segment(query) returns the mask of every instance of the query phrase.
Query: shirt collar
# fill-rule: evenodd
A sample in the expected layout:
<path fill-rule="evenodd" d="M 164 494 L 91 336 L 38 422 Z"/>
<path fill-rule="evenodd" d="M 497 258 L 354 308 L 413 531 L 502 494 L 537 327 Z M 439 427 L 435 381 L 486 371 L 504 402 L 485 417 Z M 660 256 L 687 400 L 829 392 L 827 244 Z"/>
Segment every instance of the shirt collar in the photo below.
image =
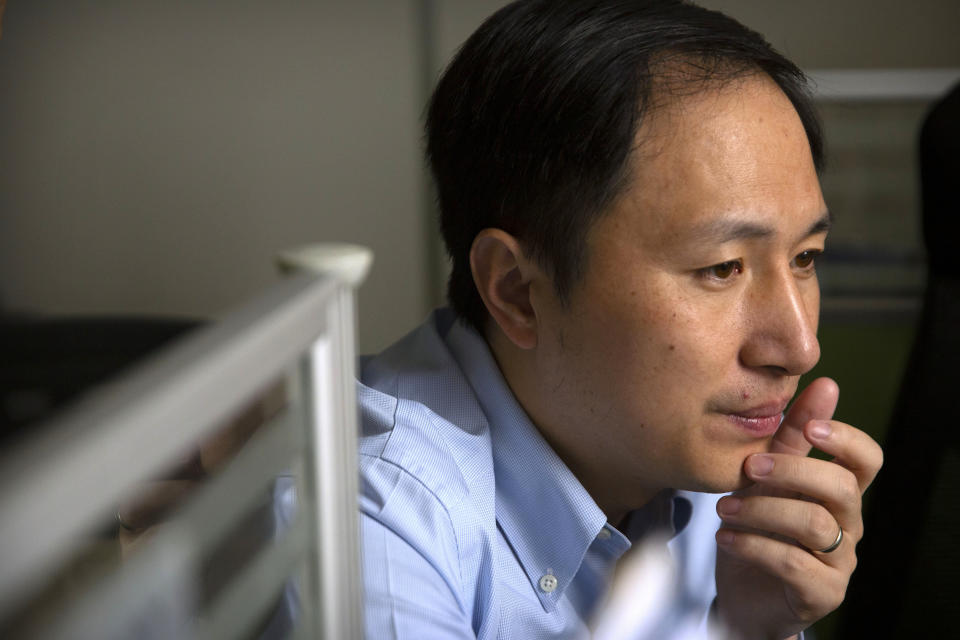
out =
<path fill-rule="evenodd" d="M 613 559 L 620 558 L 635 542 L 656 528 L 671 538 L 682 532 L 692 516 L 692 503 L 674 490 L 665 490 L 645 506 L 630 513 L 623 525 L 623 533 L 607 523 L 605 515 L 586 490 L 534 426 L 508 386 L 486 342 L 476 331 L 455 320 L 452 311 L 443 308 L 437 315 L 438 329 L 473 389 L 489 424 L 493 450 L 496 490 L 496 519 L 501 530 L 513 549 L 544 609 L 551 612 L 578 571 L 586 553 L 604 529 L 610 534 L 601 536 L 605 553 Z M 556 579 L 555 590 L 541 589 L 541 580 L 548 575 Z"/>
<path fill-rule="evenodd" d="M 498 524 L 514 551 L 545 610 L 552 611 L 579 569 L 585 553 L 606 523 L 606 517 L 585 489 L 544 439 L 515 398 L 503 377 L 484 339 L 458 321 L 451 328 L 446 338 L 447 344 L 469 381 L 490 425 L 496 481 L 496 516 Z M 618 557 L 630 547 L 630 541 L 613 527 L 607 527 L 611 534 L 607 542 Z"/>

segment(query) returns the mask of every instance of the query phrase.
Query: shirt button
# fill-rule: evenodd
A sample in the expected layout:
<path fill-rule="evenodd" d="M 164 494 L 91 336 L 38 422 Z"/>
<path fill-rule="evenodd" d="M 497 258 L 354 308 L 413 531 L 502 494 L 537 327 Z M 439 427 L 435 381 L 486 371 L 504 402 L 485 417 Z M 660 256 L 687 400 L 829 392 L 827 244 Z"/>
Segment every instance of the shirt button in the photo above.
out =
<path fill-rule="evenodd" d="M 557 579 L 554 575 L 547 573 L 541 577 L 539 581 L 539 585 L 540 589 L 546 593 L 552 593 L 557 587 L 558 583 Z"/>
<path fill-rule="evenodd" d="M 612 534 L 608 528 L 604 526 L 599 532 L 597 536 L 599 540 L 606 540 L 610 538 Z"/>

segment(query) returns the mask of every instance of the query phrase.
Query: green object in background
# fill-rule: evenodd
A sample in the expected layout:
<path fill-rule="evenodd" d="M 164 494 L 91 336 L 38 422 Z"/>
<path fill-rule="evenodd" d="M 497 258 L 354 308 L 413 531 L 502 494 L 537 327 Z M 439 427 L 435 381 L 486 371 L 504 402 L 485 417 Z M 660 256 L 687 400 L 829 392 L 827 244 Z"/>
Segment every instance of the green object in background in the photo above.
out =
<path fill-rule="evenodd" d="M 887 430 L 913 340 L 915 324 L 912 320 L 886 324 L 867 324 L 839 323 L 822 324 L 818 335 L 821 346 L 821 360 L 815 368 L 801 379 L 800 388 L 804 388 L 811 380 L 821 376 L 833 377 L 841 389 L 835 419 L 852 425 L 866 432 L 882 444 Z"/>

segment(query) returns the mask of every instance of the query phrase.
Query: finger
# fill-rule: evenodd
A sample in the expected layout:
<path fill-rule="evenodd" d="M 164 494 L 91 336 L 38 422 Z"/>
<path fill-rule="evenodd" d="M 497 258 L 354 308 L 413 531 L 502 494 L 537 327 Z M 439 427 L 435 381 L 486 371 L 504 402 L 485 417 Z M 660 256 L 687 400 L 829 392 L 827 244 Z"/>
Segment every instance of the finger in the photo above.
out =
<path fill-rule="evenodd" d="M 286 405 L 286 389 L 282 379 L 257 396 L 255 400 L 217 431 L 202 444 L 199 453 L 200 464 L 205 473 L 214 473 L 224 464 L 234 457 L 256 431 Z"/>
<path fill-rule="evenodd" d="M 759 485 L 798 494 L 821 502 L 836 519 L 840 526 L 857 540 L 862 536 L 861 493 L 856 476 L 849 470 L 835 462 L 784 454 L 754 454 L 748 458 L 745 464 L 745 473 Z"/>
<path fill-rule="evenodd" d="M 199 453 L 200 463 L 205 473 L 210 474 L 216 473 L 224 464 L 233 458 L 240 449 L 244 446 L 251 436 L 263 423 L 258 405 L 251 409 L 247 410 L 232 420 L 202 443 Z"/>
<path fill-rule="evenodd" d="M 809 501 L 778 497 L 757 496 L 743 499 L 729 495 L 718 502 L 717 511 L 726 526 L 743 527 L 776 535 L 784 539 L 795 541 L 811 551 L 827 548 L 836 541 L 840 526 L 834 516 L 822 505 Z M 842 540 L 841 545 L 831 552 L 822 555 L 821 560 L 836 567 L 852 567 L 852 560 L 849 556 L 847 542 Z"/>
<path fill-rule="evenodd" d="M 804 437 L 803 427 L 812 420 L 830 420 L 836 408 L 839 395 L 839 387 L 832 379 L 823 377 L 814 380 L 801 392 L 790 407 L 773 439 L 770 450 L 774 453 L 787 453 L 806 457 L 811 448 L 810 442 Z"/>
<path fill-rule="evenodd" d="M 804 427 L 804 434 L 808 441 L 818 449 L 834 457 L 834 462 L 848 469 L 856 476 L 861 493 L 872 483 L 883 463 L 883 452 L 881 447 L 868 435 L 862 431 L 844 423 L 826 420 L 813 420 Z"/>
<path fill-rule="evenodd" d="M 716 540 L 720 549 L 784 582 L 791 601 L 791 607 L 800 618 L 810 621 L 818 619 L 834 609 L 842 602 L 846 589 L 849 574 L 824 563 L 812 554 L 798 546 L 753 533 L 722 528 L 717 531 Z"/>
<path fill-rule="evenodd" d="M 118 539 L 120 548 L 121 558 L 126 558 L 153 538 L 162 525 L 155 525 L 142 530 L 142 531 L 133 532 L 121 529 L 118 535 Z"/>
<path fill-rule="evenodd" d="M 190 480 L 163 480 L 148 483 L 132 498 L 120 506 L 117 513 L 124 525 L 135 532 L 149 527 L 160 521 L 169 511 L 183 500 L 186 495 L 200 483 Z"/>

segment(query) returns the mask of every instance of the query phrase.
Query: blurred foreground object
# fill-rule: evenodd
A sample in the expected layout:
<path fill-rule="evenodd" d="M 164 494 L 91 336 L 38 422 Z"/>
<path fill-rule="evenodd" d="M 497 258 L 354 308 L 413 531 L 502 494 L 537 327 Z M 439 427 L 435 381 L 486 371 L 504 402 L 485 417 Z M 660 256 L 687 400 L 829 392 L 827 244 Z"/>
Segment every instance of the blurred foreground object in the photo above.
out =
<path fill-rule="evenodd" d="M 108 386 L 97 391 L 43 429 L 4 451 L 0 460 L 0 633 L 3 637 L 58 638 L 197 637 L 236 637 L 258 632 L 272 609 L 292 581 L 305 605 L 296 620 L 298 636 L 350 638 L 362 636 L 359 558 L 357 539 L 356 419 L 354 398 L 355 288 L 366 270 L 357 266 L 357 252 L 369 267 L 368 250 L 339 251 L 343 259 L 323 264 L 324 274 L 300 272 L 209 327 L 195 332 Z M 115 520 L 117 509 L 142 482 L 160 477 L 203 444 L 280 376 L 287 378 L 285 407 L 254 433 L 236 455 L 221 456 L 222 470 L 204 484 L 126 562 L 104 562 L 76 574 L 78 583 L 64 594 L 50 587 L 85 551 L 93 534 Z M 279 496 L 274 489 L 273 506 L 295 491 L 297 508 L 273 509 L 288 518 L 276 539 L 260 548 L 213 593 L 203 593 L 199 579 L 226 537 L 254 516 L 284 475 L 293 479 Z M 38 604 L 35 597 L 42 592 L 53 600 Z"/>
<path fill-rule="evenodd" d="M 714 640 L 726 640 L 727 636 L 721 627 L 707 619 L 708 630 L 702 628 L 704 622 L 700 617 L 677 618 L 669 603 L 675 600 L 681 592 L 681 584 L 676 565 L 668 549 L 668 539 L 661 536 L 652 536 L 627 556 L 618 569 L 612 586 L 593 624 L 593 640 L 682 640 L 708 637 Z"/>

